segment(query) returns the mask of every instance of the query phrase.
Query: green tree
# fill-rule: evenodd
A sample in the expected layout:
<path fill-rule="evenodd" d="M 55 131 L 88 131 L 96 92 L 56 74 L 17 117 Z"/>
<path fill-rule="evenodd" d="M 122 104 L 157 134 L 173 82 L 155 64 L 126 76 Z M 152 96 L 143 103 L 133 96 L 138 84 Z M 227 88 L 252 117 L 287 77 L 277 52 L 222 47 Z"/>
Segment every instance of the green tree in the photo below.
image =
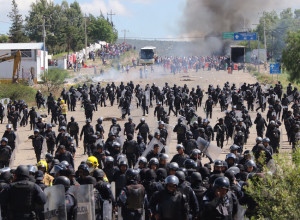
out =
<path fill-rule="evenodd" d="M 10 28 L 9 31 L 9 36 L 10 40 L 14 43 L 23 42 L 28 42 L 28 38 L 25 36 L 23 22 L 22 15 L 19 13 L 18 6 L 15 0 L 12 0 L 12 9 L 8 16 L 10 19 L 12 23 Z"/>
<path fill-rule="evenodd" d="M 1 35 L 0 38 L 0 43 L 7 43 L 9 39 L 7 35 Z"/>
<path fill-rule="evenodd" d="M 117 39 L 118 35 L 116 31 L 115 30 L 107 20 L 100 16 L 101 17 L 94 17 L 93 15 L 89 15 L 89 22 L 87 27 L 88 33 L 88 39 L 90 43 L 96 42 L 99 41 L 105 41 L 110 43 L 114 43 Z"/>
<path fill-rule="evenodd" d="M 293 220 L 300 219 L 300 199 L 299 195 L 300 191 L 300 184 L 299 186 L 300 178 L 300 148 L 298 147 L 292 157 L 288 154 L 278 154 L 274 156 L 274 167 L 275 172 L 271 175 L 267 168 L 265 171 L 264 178 L 258 178 L 254 177 L 249 182 L 249 187 L 247 187 L 247 193 L 254 199 L 257 204 L 254 213 L 257 213 L 250 219 L 288 219 Z"/>
<path fill-rule="evenodd" d="M 290 80 L 295 82 L 300 83 L 300 52 L 299 54 L 300 48 L 300 30 L 296 32 L 289 32 L 286 41 L 286 48 L 287 49 L 283 50 L 282 56 L 282 60 L 290 78 Z"/>

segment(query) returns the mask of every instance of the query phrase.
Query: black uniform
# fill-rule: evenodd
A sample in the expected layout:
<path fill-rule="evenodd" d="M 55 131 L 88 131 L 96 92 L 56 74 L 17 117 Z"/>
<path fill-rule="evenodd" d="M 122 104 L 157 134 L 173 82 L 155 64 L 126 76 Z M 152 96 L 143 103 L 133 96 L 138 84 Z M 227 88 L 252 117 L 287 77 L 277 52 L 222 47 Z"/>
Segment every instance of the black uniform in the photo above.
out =
<path fill-rule="evenodd" d="M 56 141 L 56 135 L 54 131 L 50 130 L 46 130 L 45 135 L 47 146 L 47 152 L 52 154 L 53 155 L 55 145 Z"/>
<path fill-rule="evenodd" d="M 36 156 L 37 162 L 39 162 L 40 161 L 43 144 L 44 138 L 42 135 L 38 134 L 37 136 L 33 135 L 28 138 L 32 139 L 32 145 L 33 145 Z"/>
<path fill-rule="evenodd" d="M 156 192 L 152 197 L 149 204 L 151 210 L 153 214 L 154 215 L 158 214 L 159 215 L 159 219 L 168 220 L 184 220 L 188 219 L 188 206 L 186 198 L 186 196 L 179 191 L 176 191 L 172 193 L 165 189 L 166 190 Z"/>
<path fill-rule="evenodd" d="M 228 134 L 228 132 L 227 128 L 225 124 L 217 123 L 214 127 L 214 132 L 217 132 L 216 139 L 217 142 L 217 146 L 223 148 L 223 144 L 225 139 L 225 134 L 227 138 Z"/>
<path fill-rule="evenodd" d="M 5 145 L 6 146 L 0 145 L 0 169 L 4 167 L 8 167 L 9 165 L 10 160 L 12 152 L 11 148 L 9 147 L 11 146 Z"/>
<path fill-rule="evenodd" d="M 136 141 L 134 140 L 126 140 L 124 143 L 123 147 L 123 151 L 122 153 L 126 155 L 128 162 L 128 166 L 129 168 L 134 167 L 137 161 L 138 156 L 139 158 L 138 151 L 138 145 Z"/>
<path fill-rule="evenodd" d="M 8 185 L 8 187 L 0 193 L 0 198 L 1 206 L 7 207 L 6 214 L 7 212 L 7 219 L 18 220 L 16 219 L 29 220 L 37 220 L 37 214 L 35 213 L 37 205 L 43 211 L 43 206 L 46 202 L 47 198 L 39 186 L 25 178 L 21 179 L 17 179 L 17 181 Z"/>
<path fill-rule="evenodd" d="M 143 137 L 144 141 L 144 143 L 147 143 L 147 138 L 149 131 L 150 131 L 148 126 L 147 123 L 143 122 L 141 122 L 141 124 L 140 122 L 136 128 L 136 130 L 138 130 L 140 135 Z"/>
<path fill-rule="evenodd" d="M 215 197 L 214 193 L 211 191 L 206 191 L 211 193 L 205 193 L 201 207 L 201 219 L 207 220 L 216 219 L 230 220 L 234 217 L 237 212 L 238 203 L 237 199 L 234 194 L 230 191 L 228 191 L 228 192 L 224 198 L 220 199 Z"/>
<path fill-rule="evenodd" d="M 6 130 L 3 135 L 2 138 L 5 137 L 8 139 L 8 143 L 7 143 L 10 147 L 13 152 L 15 148 L 16 135 L 14 131 L 12 130 L 8 131 Z"/>
<path fill-rule="evenodd" d="M 78 141 L 79 127 L 77 122 L 73 121 L 69 122 L 67 126 L 67 130 L 71 137 L 75 137 L 74 138 L 76 141 L 76 146 L 78 146 Z"/>
<path fill-rule="evenodd" d="M 144 186 L 140 184 L 134 183 L 123 188 L 119 197 L 118 203 L 122 208 L 122 216 L 124 220 L 142 220 L 143 214 L 145 194 L 145 190 Z"/>

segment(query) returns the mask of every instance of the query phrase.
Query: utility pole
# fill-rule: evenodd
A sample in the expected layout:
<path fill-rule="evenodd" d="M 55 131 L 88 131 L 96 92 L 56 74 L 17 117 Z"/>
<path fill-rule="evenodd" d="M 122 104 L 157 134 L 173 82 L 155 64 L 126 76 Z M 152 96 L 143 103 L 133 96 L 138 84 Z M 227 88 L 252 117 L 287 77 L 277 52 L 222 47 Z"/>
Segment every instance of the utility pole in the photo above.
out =
<path fill-rule="evenodd" d="M 87 29 L 86 18 L 87 20 L 86 14 L 84 18 L 85 20 L 85 62 L 87 59 Z"/>
<path fill-rule="evenodd" d="M 264 44 L 266 55 L 265 53 L 266 57 L 267 59 L 267 54 L 266 39 L 266 25 L 265 12 L 263 12 L 264 22 Z"/>
<path fill-rule="evenodd" d="M 121 31 L 124 32 L 124 44 L 126 41 L 126 33 L 130 31 L 125 29 Z"/>
<path fill-rule="evenodd" d="M 258 62 L 258 73 L 260 73 L 260 44 L 259 35 L 257 35 L 258 39 L 258 60 L 257 58 Z"/>
<path fill-rule="evenodd" d="M 43 49 L 44 61 L 44 74 L 46 71 L 46 50 L 45 52 L 46 44 L 46 36 L 45 21 L 45 17 L 43 17 L 43 41 L 44 45 Z"/>
<path fill-rule="evenodd" d="M 47 63 L 46 54 L 46 26 L 51 26 L 49 25 L 44 24 L 46 23 L 45 16 L 43 16 L 43 18 L 42 25 L 38 25 L 37 27 L 42 27 L 43 43 L 44 44 L 43 47 L 43 54 L 44 58 L 43 56 L 44 68 L 44 74 L 46 71 L 46 61 Z"/>
<path fill-rule="evenodd" d="M 106 16 L 110 16 L 111 25 L 113 26 L 112 17 L 113 15 L 117 15 L 113 13 L 111 9 L 111 12 L 106 14 L 108 15 Z"/>

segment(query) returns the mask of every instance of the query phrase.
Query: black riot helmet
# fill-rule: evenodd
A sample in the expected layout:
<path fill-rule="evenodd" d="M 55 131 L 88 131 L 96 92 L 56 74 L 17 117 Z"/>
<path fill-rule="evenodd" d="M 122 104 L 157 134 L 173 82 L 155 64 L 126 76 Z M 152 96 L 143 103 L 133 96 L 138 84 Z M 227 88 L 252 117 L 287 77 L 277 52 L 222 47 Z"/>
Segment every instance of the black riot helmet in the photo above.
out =
<path fill-rule="evenodd" d="M 172 175 L 168 176 L 165 180 L 165 183 L 168 184 L 172 184 L 178 186 L 179 182 L 179 180 L 176 176 Z"/>
<path fill-rule="evenodd" d="M 125 174 L 126 179 L 127 183 L 131 183 L 138 180 L 139 178 L 139 174 L 138 170 L 130 168 L 128 169 L 127 170 Z"/>
<path fill-rule="evenodd" d="M 197 168 L 197 164 L 194 160 L 190 159 L 186 159 L 184 162 L 184 167 L 187 169 L 196 169 Z"/>
<path fill-rule="evenodd" d="M 105 175 L 104 171 L 101 169 L 95 169 L 93 173 L 93 177 L 97 179 L 98 180 L 99 179 L 103 179 L 103 178 Z"/>
<path fill-rule="evenodd" d="M 24 165 L 19 165 L 15 171 L 16 176 L 19 178 L 22 177 L 20 178 L 24 177 L 22 178 L 26 177 L 29 178 L 29 171 L 28 166 Z"/>
<path fill-rule="evenodd" d="M 200 183 L 201 185 L 202 181 L 202 177 L 200 173 L 198 172 L 193 172 L 191 176 L 191 183 L 194 184 Z"/>
<path fill-rule="evenodd" d="M 215 179 L 213 186 L 214 189 L 222 188 L 225 189 L 229 189 L 230 185 L 230 182 L 228 178 L 226 177 L 219 177 Z"/>
<path fill-rule="evenodd" d="M 175 175 L 179 180 L 181 182 L 185 181 L 186 176 L 184 172 L 182 171 L 178 171 L 180 170 L 176 171 Z"/>
<path fill-rule="evenodd" d="M 66 191 L 70 188 L 70 182 L 69 178 L 68 178 L 65 176 L 60 176 L 56 178 L 55 178 L 53 182 L 53 185 L 62 185 L 64 186 Z"/>

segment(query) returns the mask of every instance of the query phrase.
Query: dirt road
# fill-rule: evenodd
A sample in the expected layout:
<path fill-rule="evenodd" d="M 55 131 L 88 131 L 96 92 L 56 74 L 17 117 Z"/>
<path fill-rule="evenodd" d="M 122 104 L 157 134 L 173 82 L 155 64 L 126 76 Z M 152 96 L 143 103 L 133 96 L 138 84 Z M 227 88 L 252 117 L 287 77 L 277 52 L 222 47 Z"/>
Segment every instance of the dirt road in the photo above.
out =
<path fill-rule="evenodd" d="M 180 86 L 187 84 L 189 88 L 195 87 L 199 85 L 206 91 L 209 84 L 213 84 L 216 88 L 217 84 L 222 88 L 225 82 L 235 83 L 238 88 L 243 82 L 250 83 L 255 83 L 256 79 L 249 74 L 241 71 L 234 71 L 233 74 L 229 74 L 225 71 L 203 71 L 177 74 L 172 76 L 169 72 L 165 72 L 156 66 L 155 72 L 149 74 L 147 79 L 139 79 L 139 73 L 138 68 L 130 70 L 129 74 L 123 73 L 116 73 L 100 77 L 107 82 L 111 82 L 113 81 L 118 85 L 120 81 L 127 82 L 131 80 L 136 84 L 141 84 L 142 86 L 153 83 L 162 88 L 167 81 L 171 85 L 176 84 Z M 28 136 L 34 133 L 29 130 L 29 126 L 19 128 L 17 133 L 20 141 L 18 145 L 18 151 L 15 158 L 14 167 L 21 164 L 35 164 L 36 162 L 34 151 L 31 142 L 28 138 Z M 96 119 L 100 117 L 120 117 L 121 113 L 116 104 L 113 106 L 108 106 L 104 108 L 98 108 L 98 111 L 94 113 L 92 125 L 96 125 Z M 84 124 L 85 118 L 84 112 L 78 103 L 75 112 L 68 112 L 67 117 L 69 121 L 71 116 L 74 116 L 81 129 Z M 153 114 L 155 108 L 150 108 L 149 115 L 145 117 L 147 123 L 149 124 L 151 131 L 154 131 L 157 125 L 156 118 Z M 75 167 L 77 168 L 81 161 L 86 160 L 87 155 L 83 155 L 83 146 L 81 142 L 77 150 L 75 160 Z M 255 143 L 256 134 L 255 125 L 250 130 L 250 136 L 247 144 L 243 149 L 251 149 Z M 218 118 L 224 117 L 224 113 L 220 112 L 220 108 L 218 104 L 213 111 L 213 117 L 210 121 L 213 127 L 216 123 Z M 176 152 L 176 134 L 172 134 L 172 139 L 169 148 L 169 153 L 171 158 Z M 135 109 L 131 111 L 134 123 L 138 124 L 142 114 L 142 109 Z M 287 138 L 285 132 L 283 132 L 283 142 L 281 147 L 283 150 L 287 150 L 291 149 L 287 142 Z M 224 147 L 223 152 L 220 156 L 220 159 L 224 159 L 232 142 L 230 140 L 228 144 Z M 106 134 L 107 135 L 111 121 L 105 121 L 104 126 Z M 177 122 L 176 117 L 170 117 L 170 125 L 174 126 Z M 205 114 L 202 108 L 198 108 L 197 114 L 205 118 Z M 254 120 L 257 112 L 250 112 L 252 120 Z M 0 129 L 3 133 L 5 129 L 5 124 L 0 125 Z M 122 127 L 127 120 L 127 119 L 119 122 Z M 88 70 L 85 74 L 93 74 L 92 70 Z M 203 99 L 203 103 L 207 98 L 206 94 Z M 47 122 L 51 117 L 50 116 L 44 121 Z M 57 134 L 58 126 L 54 129 Z M 208 161 L 205 157 L 204 162 Z M 265 116 L 266 112 L 263 115 Z"/>

